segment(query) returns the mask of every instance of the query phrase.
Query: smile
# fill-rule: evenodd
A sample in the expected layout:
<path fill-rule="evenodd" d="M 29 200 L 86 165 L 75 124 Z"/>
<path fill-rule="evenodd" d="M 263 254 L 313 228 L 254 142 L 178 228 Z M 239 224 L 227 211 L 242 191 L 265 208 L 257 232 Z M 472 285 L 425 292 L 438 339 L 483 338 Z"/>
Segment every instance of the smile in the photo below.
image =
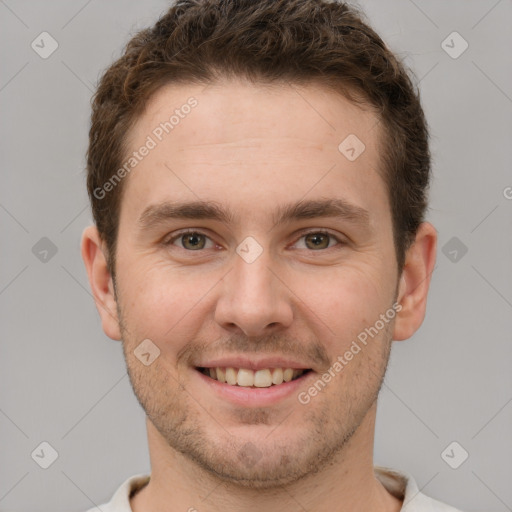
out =
<path fill-rule="evenodd" d="M 198 367 L 198 371 L 216 381 L 234 386 L 264 388 L 280 385 L 284 382 L 290 382 L 297 379 L 311 370 L 310 369 L 276 368 L 269 368 L 254 370 L 245 368 L 219 367 L 208 368 Z"/>

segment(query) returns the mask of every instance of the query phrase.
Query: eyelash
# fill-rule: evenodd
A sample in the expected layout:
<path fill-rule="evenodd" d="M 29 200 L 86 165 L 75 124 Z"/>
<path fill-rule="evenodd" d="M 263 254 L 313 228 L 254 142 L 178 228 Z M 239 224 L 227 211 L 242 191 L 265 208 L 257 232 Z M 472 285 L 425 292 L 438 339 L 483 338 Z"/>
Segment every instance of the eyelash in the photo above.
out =
<path fill-rule="evenodd" d="M 193 229 L 188 229 L 179 232 L 169 239 L 166 239 L 163 243 L 164 246 L 169 246 L 173 244 L 173 242 L 187 234 L 196 234 L 204 236 L 211 240 L 211 237 L 199 230 Z M 297 241 L 306 236 L 310 234 L 319 234 L 328 236 L 332 238 L 336 241 L 338 246 L 343 246 L 347 244 L 347 242 L 345 242 L 329 231 L 325 230 L 311 230 L 306 232 L 302 232 Z M 324 249 L 320 249 L 319 251 L 309 250 L 312 252 L 320 252 L 325 251 L 336 248 L 336 246 L 328 247 Z M 189 250 L 179 247 L 179 248 L 191 253 L 196 252 L 202 252 L 202 250 L 192 251 L 194 250 Z"/>

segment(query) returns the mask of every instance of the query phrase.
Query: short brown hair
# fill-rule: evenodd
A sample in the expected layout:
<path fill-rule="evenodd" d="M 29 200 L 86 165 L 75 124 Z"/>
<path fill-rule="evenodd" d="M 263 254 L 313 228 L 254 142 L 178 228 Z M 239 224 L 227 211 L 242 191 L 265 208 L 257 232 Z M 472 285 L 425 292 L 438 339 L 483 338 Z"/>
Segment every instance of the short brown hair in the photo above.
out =
<path fill-rule="evenodd" d="M 151 96 L 164 85 L 171 83 L 209 84 L 223 77 L 245 78 L 255 83 L 323 84 L 356 103 L 369 105 L 379 115 L 382 153 L 382 174 L 390 199 L 397 264 L 400 273 L 403 267 L 405 255 L 425 214 L 430 173 L 429 133 L 417 90 L 413 85 L 404 66 L 369 25 L 360 11 L 343 2 L 324 0 L 178 0 L 153 26 L 137 33 L 126 45 L 123 55 L 109 67 L 103 75 L 93 98 L 87 157 L 87 185 L 95 222 L 102 239 L 106 244 L 109 269 L 114 276 L 116 246 L 122 190 L 122 182 L 100 199 L 97 193 L 121 165 L 126 151 L 126 135 L 137 120 Z"/>

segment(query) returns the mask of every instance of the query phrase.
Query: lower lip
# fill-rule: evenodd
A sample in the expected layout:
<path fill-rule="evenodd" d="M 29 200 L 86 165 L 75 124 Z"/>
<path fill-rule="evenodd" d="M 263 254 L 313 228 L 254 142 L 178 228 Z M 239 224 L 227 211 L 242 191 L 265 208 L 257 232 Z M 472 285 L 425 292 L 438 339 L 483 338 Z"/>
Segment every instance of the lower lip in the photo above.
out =
<path fill-rule="evenodd" d="M 265 388 L 247 387 L 222 383 L 205 375 L 195 368 L 195 371 L 204 383 L 218 396 L 238 406 L 260 407 L 271 406 L 293 395 L 297 396 L 300 388 L 304 386 L 305 382 L 311 378 L 315 373 L 311 370 L 294 380 Z"/>

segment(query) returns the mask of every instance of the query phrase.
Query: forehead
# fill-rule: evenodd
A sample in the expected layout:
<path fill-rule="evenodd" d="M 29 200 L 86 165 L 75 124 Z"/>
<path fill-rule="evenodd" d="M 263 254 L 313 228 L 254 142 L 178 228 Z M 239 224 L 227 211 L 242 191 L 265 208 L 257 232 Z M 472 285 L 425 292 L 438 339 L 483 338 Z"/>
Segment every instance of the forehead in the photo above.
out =
<path fill-rule="evenodd" d="M 245 205 L 252 189 L 256 195 L 265 194 L 270 205 L 284 196 L 325 193 L 337 189 L 363 200 L 365 193 L 386 202 L 387 195 L 380 174 L 380 148 L 378 119 L 372 111 L 353 104 L 342 95 L 319 85 L 300 86 L 291 84 L 270 85 L 228 80 L 207 85 L 174 84 L 162 87 L 151 98 L 127 138 L 127 156 L 145 146 L 152 146 L 129 174 L 125 187 L 123 205 L 129 197 L 132 211 L 142 211 L 150 202 L 156 203 L 173 198 L 181 200 L 200 198 L 235 203 L 234 190 Z M 263 196 L 258 204 L 263 205 Z"/>
<path fill-rule="evenodd" d="M 130 147 L 142 141 L 147 134 L 153 133 L 157 139 L 171 134 L 176 143 L 186 140 L 188 147 L 197 144 L 218 144 L 244 138 L 249 139 L 264 135 L 269 143 L 272 138 L 281 146 L 286 142 L 285 137 L 301 139 L 308 145 L 329 145 L 335 149 L 344 137 L 351 133 L 358 134 L 367 146 L 372 146 L 378 132 L 373 130 L 379 119 L 367 105 L 356 105 L 343 96 L 320 84 L 311 84 L 304 86 L 289 83 L 285 84 L 251 83 L 241 80 L 225 80 L 206 85 L 174 84 L 164 86 L 157 90 L 148 101 L 144 111 L 127 137 Z M 160 125 L 168 121 L 173 126 L 165 128 Z M 193 121 L 184 122 L 189 116 Z M 295 147 L 297 141 L 290 141 Z"/>

